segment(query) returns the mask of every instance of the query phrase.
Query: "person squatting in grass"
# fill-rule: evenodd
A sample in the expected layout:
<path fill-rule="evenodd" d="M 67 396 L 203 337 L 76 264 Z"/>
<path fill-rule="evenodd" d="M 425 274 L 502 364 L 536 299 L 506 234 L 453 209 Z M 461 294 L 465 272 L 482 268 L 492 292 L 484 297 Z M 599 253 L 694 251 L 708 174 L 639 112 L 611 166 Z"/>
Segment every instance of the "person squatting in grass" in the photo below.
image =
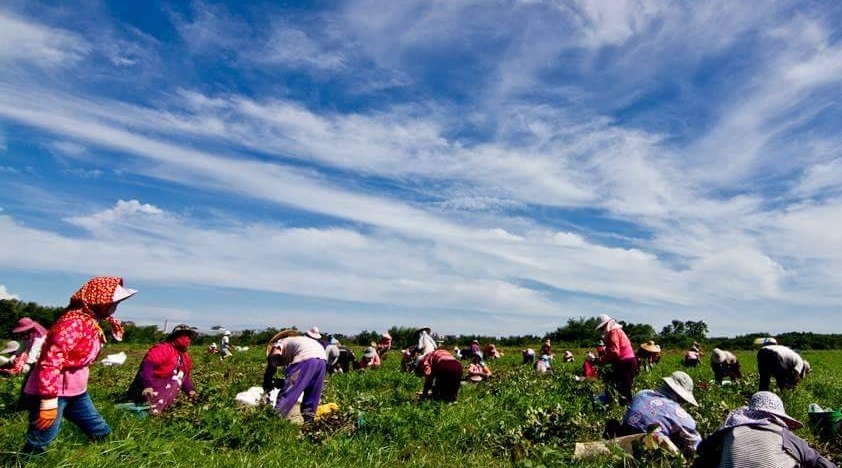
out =
<path fill-rule="evenodd" d="M 636 354 L 636 357 L 638 361 L 638 365 L 640 369 L 646 372 L 650 372 L 652 370 L 652 366 L 660 361 L 661 355 L 661 347 L 654 342 L 654 340 L 650 340 L 645 343 L 640 345 Z"/>
<path fill-rule="evenodd" d="M 761 391 L 752 395 L 748 405 L 732 411 L 717 431 L 707 437 L 698 447 L 698 456 L 693 466 L 697 468 L 757 468 L 780 467 L 824 468 L 837 468 L 837 465 L 819 454 L 802 439 L 790 432 L 801 427 L 802 423 L 788 415 L 780 398 L 772 392 Z"/>
<path fill-rule="evenodd" d="M 291 336 L 278 340 L 273 346 L 267 357 L 267 365 L 263 381 L 263 388 L 268 393 L 273 387 L 273 378 L 279 367 L 286 366 L 284 384 L 278 396 L 275 406 L 275 410 L 279 416 L 286 417 L 297 422 L 297 415 L 293 410 L 297 403 L 299 397 L 303 395 L 300 411 L 303 421 L 308 422 L 314 419 L 320 400 L 323 388 L 326 371 L 326 364 L 327 358 L 325 350 L 319 342 L 307 336 Z"/>
<path fill-rule="evenodd" d="M 675 371 L 669 376 L 662 379 L 664 383 L 656 390 L 642 390 L 635 395 L 625 415 L 620 435 L 625 435 L 637 433 L 645 433 L 651 425 L 657 424 L 663 434 L 669 437 L 672 442 L 686 453 L 693 453 L 702 439 L 697 429 L 695 419 L 680 406 L 684 403 L 699 406 L 693 394 L 694 383 L 689 375 L 681 371 Z"/>
<path fill-rule="evenodd" d="M 472 382 L 480 382 L 486 380 L 492 376 L 492 372 L 481 357 L 475 355 L 472 359 L 472 363 L 468 366 L 467 375 L 468 380 Z"/>
<path fill-rule="evenodd" d="M 721 384 L 724 378 L 727 377 L 733 382 L 742 378 L 741 367 L 737 357 L 732 353 L 718 348 L 714 348 L 711 354 L 710 362 L 712 370 L 714 374 L 714 378 L 717 383 Z"/>
<path fill-rule="evenodd" d="M 638 371 L 637 360 L 631 343 L 621 326 L 612 318 L 605 314 L 601 314 L 597 318 L 596 330 L 601 332 L 605 345 L 605 352 L 599 359 L 600 364 L 612 364 L 612 370 L 605 373 L 604 378 L 607 385 L 616 389 L 620 396 L 620 404 L 628 404 L 632 398 L 633 381 Z"/>
<path fill-rule="evenodd" d="M 424 385 L 419 397 L 423 399 L 430 399 L 452 402 L 456 401 L 461 384 L 463 370 L 460 362 L 445 349 L 438 349 L 426 355 L 416 369 L 416 375 L 424 377 Z"/>
<path fill-rule="evenodd" d="M 23 317 L 18 322 L 12 333 L 19 335 L 23 344 L 16 352 L 14 358 L 10 361 L 8 366 L 0 369 L 0 373 L 11 375 L 20 375 L 29 372 L 34 364 L 37 363 L 47 336 L 47 330 L 37 322 L 28 317 Z"/>
<path fill-rule="evenodd" d="M 368 346 L 364 351 L 361 358 L 357 363 L 357 369 L 363 371 L 370 368 L 378 368 L 381 366 L 381 362 L 380 357 L 375 347 Z"/>
<path fill-rule="evenodd" d="M 122 340 L 123 329 L 120 323 L 113 315 L 120 302 L 134 295 L 136 291 L 123 287 L 122 277 L 94 277 L 86 282 L 71 298 L 68 306 L 49 331 L 42 354 L 25 385 L 24 390 L 29 416 L 29 423 L 23 452 L 28 453 L 39 453 L 56 438 L 60 430 L 62 415 L 75 424 L 91 439 L 100 440 L 112 432 L 109 426 L 94 406 L 87 391 L 90 364 L 97 358 L 105 341 L 105 335 L 98 322 L 103 319 L 109 322 L 112 334 L 117 341 Z"/>
<path fill-rule="evenodd" d="M 768 391 L 773 376 L 779 389 L 793 390 L 811 369 L 810 364 L 797 353 L 788 347 L 776 344 L 762 347 L 757 354 L 757 366 L 760 378 L 759 383 L 759 391 Z"/>
<path fill-rule="evenodd" d="M 392 347 L 392 336 L 387 332 L 381 333 L 381 335 L 376 347 L 377 352 L 381 359 L 381 360 L 385 360 L 386 356 L 388 352 Z"/>
<path fill-rule="evenodd" d="M 142 361 L 139 369 L 127 392 L 128 398 L 138 404 L 148 404 L 152 415 L 159 415 L 174 402 L 182 390 L 190 399 L 195 399 L 197 394 L 193 387 L 191 378 L 192 368 L 192 360 L 187 351 L 192 341 L 197 335 L 195 328 L 182 324 L 175 327 L 165 340 L 152 346 L 147 352 Z"/>

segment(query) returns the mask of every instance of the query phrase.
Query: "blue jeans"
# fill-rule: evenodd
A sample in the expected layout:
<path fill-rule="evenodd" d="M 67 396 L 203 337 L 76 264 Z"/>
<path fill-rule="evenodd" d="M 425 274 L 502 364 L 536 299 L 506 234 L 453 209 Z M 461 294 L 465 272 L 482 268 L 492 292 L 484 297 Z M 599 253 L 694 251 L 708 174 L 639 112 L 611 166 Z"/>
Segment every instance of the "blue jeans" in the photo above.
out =
<path fill-rule="evenodd" d="M 109 426 L 94 406 L 87 392 L 73 397 L 58 397 L 57 417 L 52 426 L 44 430 L 39 430 L 34 427 L 34 422 L 38 419 L 40 400 L 36 397 L 28 395 L 26 405 L 29 412 L 29 424 L 26 436 L 26 443 L 23 450 L 26 453 L 39 453 L 58 436 L 61 426 L 63 416 L 76 425 L 90 438 L 96 440 L 101 439 L 110 434 L 111 430 Z"/>

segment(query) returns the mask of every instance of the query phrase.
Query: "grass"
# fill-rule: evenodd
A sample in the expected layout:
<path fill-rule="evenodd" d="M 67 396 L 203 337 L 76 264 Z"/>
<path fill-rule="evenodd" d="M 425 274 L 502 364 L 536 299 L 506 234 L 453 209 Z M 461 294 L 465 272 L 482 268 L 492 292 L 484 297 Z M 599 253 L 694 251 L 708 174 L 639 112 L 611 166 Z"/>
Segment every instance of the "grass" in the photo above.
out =
<path fill-rule="evenodd" d="M 331 376 L 322 402 L 337 402 L 341 412 L 302 429 L 279 419 L 266 408 L 243 409 L 233 406 L 235 394 L 261 382 L 264 361 L 262 351 L 256 348 L 223 362 L 196 349 L 193 381 L 202 396 L 196 405 L 182 400 L 168 414 L 157 418 L 139 418 L 114 406 L 133 377 L 146 347 L 110 346 L 106 353 L 126 351 L 129 356 L 126 366 L 109 368 L 97 365 L 92 368 L 89 390 L 96 405 L 112 427 L 113 435 L 106 441 L 92 444 L 69 422 L 44 456 L 29 460 L 27 466 L 62 467 L 169 466 L 238 467 L 242 466 L 357 467 L 407 465 L 421 467 L 571 466 L 575 467 L 634 466 L 687 466 L 685 460 L 656 453 L 635 459 L 618 455 L 586 463 L 572 461 L 573 442 L 600 439 L 606 418 L 622 418 L 623 408 L 599 409 L 592 404 L 593 395 L 602 391 L 599 383 L 574 381 L 582 362 L 571 364 L 556 363 L 554 375 L 538 376 L 527 366 L 520 365 L 517 350 L 510 350 L 502 360 L 491 363 L 495 378 L 482 384 L 463 386 L 456 405 L 417 401 L 414 394 L 423 385 L 420 378 L 398 371 L 398 354 L 392 353 L 380 370 Z M 706 365 L 687 370 L 697 383 L 696 395 L 701 408 L 689 408 L 704 435 L 716 429 L 730 410 L 744 404 L 757 387 L 756 363 L 752 352 L 738 353 L 747 378 L 737 385 L 722 387 L 709 384 L 713 375 Z M 781 395 L 790 414 L 806 423 L 809 402 L 842 409 L 842 351 L 804 352 L 815 371 L 794 391 Z M 22 446 L 27 414 L 13 409 L 21 380 L 0 379 L 0 442 L 3 467 L 22 464 L 14 452 Z M 641 374 L 636 381 L 636 389 L 657 387 L 660 378 L 681 367 L 679 353 L 667 353 L 652 373 Z M 797 432 L 826 454 L 842 454 L 842 444 L 838 440 L 832 445 L 818 443 L 806 428 Z M 836 463 L 842 463 L 842 456 L 834 455 Z"/>

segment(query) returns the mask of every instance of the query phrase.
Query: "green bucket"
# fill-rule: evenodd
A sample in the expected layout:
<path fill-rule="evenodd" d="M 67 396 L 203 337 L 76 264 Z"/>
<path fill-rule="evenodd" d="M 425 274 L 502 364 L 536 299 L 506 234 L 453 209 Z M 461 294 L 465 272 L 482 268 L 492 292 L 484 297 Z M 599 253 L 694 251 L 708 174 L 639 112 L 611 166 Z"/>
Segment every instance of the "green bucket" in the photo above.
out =
<path fill-rule="evenodd" d="M 828 440 L 835 436 L 839 432 L 842 427 L 842 411 L 838 411 L 828 408 L 822 408 L 815 404 L 810 404 L 808 411 L 808 426 L 813 434 L 823 440 Z"/>

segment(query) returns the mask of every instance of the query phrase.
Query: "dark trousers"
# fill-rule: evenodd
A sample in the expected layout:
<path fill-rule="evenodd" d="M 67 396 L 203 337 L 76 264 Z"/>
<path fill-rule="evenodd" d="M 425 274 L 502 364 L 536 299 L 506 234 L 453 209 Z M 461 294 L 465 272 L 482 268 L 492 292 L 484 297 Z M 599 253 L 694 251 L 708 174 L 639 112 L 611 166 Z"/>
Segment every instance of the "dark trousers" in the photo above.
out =
<path fill-rule="evenodd" d="M 456 401 L 459 389 L 460 389 L 463 372 L 462 366 L 459 360 L 446 360 L 439 362 L 433 372 L 432 398 L 439 400 L 451 402 Z"/>
<path fill-rule="evenodd" d="M 760 376 L 759 391 L 769 391 L 772 376 L 774 378 L 779 389 L 794 389 L 799 379 L 798 375 L 793 369 L 789 369 L 783 362 L 779 355 L 772 350 L 765 348 L 761 348 L 757 354 L 758 371 Z"/>
<path fill-rule="evenodd" d="M 632 398 L 633 381 L 638 372 L 638 366 L 636 357 L 631 357 L 611 364 L 613 369 L 606 377 L 606 382 L 615 388 L 620 397 L 620 403 L 624 405 L 629 404 Z"/>

